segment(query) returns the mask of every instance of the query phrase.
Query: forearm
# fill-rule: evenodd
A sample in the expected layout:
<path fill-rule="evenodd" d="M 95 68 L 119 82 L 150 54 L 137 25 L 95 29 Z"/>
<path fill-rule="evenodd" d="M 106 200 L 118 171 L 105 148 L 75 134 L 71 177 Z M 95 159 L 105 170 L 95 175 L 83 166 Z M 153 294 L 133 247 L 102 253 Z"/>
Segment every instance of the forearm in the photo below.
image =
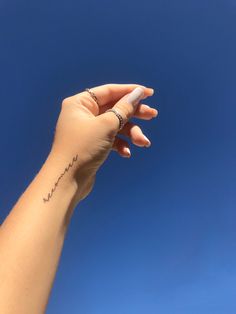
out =
<path fill-rule="evenodd" d="M 139 101 L 153 94 L 153 90 L 133 84 L 105 84 L 94 88 L 92 93 L 85 91 L 63 100 L 55 131 L 54 141 L 49 156 L 40 170 L 26 190 L 21 196 L 0 228 L 0 314 L 40 314 L 44 313 L 50 293 L 66 233 L 75 205 L 89 194 L 94 184 L 97 171 L 104 162 L 112 149 L 117 150 L 124 157 L 130 156 L 127 152 L 128 142 L 116 136 L 120 130 L 120 126 L 125 125 L 121 131 L 135 143 L 139 146 L 148 144 L 140 128 L 127 122 L 133 116 L 149 120 L 153 115 L 152 108 L 142 105 L 137 112 Z M 102 112 L 109 106 L 114 112 Z"/>
<path fill-rule="evenodd" d="M 74 180 L 72 174 L 74 164 L 79 162 L 79 159 L 72 155 L 70 159 L 57 157 L 50 153 L 47 159 L 40 170 L 25 191 L 21 196 L 1 226 L 0 237 L 0 313 L 5 314 L 16 313 L 21 314 L 44 313 L 55 275 L 68 225 L 75 206 L 78 202 L 78 191 L 80 182 Z"/>

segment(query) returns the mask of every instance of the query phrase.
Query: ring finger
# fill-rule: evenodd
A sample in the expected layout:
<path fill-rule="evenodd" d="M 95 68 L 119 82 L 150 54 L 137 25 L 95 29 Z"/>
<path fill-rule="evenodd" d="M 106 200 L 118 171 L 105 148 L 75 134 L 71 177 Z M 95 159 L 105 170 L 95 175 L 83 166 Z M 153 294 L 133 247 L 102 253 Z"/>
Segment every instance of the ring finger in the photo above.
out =
<path fill-rule="evenodd" d="M 129 137 L 133 144 L 138 145 L 136 146 L 142 147 L 144 146 L 149 147 L 151 144 L 150 140 L 144 135 L 140 127 L 137 125 L 129 121 L 124 125 L 124 126 L 118 133 L 126 136 Z"/>
<path fill-rule="evenodd" d="M 158 110 L 145 104 L 141 103 L 140 105 L 139 103 L 136 109 L 135 114 L 134 113 L 133 117 L 145 120 L 149 120 L 157 116 L 158 114 Z M 100 108 L 100 114 L 104 113 L 107 109 L 109 109 L 113 107 L 113 104 L 108 103 Z"/>

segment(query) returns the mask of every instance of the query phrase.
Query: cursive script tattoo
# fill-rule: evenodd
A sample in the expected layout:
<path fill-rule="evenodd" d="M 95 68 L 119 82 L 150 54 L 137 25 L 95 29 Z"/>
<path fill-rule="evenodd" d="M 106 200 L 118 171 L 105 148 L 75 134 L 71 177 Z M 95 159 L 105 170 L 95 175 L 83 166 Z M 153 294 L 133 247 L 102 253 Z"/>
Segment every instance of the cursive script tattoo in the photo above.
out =
<path fill-rule="evenodd" d="M 75 157 L 74 156 L 71 163 L 69 163 L 68 167 L 66 167 L 64 171 L 59 177 L 55 183 L 53 189 L 52 187 L 50 194 L 49 192 L 47 198 L 43 198 L 44 203 L 45 202 L 48 202 L 52 196 L 54 192 L 55 191 L 58 184 L 60 180 L 64 175 L 65 173 L 69 171 L 69 170 L 73 165 L 73 163 L 77 161 L 78 157 L 78 153 Z"/>

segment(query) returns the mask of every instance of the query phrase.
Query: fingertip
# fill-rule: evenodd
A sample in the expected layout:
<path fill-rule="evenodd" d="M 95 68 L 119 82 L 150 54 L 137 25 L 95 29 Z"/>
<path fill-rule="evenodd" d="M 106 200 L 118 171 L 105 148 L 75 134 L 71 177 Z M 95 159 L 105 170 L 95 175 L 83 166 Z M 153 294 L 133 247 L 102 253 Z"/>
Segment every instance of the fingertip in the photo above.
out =
<path fill-rule="evenodd" d="M 128 159 L 131 155 L 130 149 L 127 147 L 126 146 L 123 150 L 125 154 L 126 155 L 123 157 L 128 157 Z"/>
<path fill-rule="evenodd" d="M 155 92 L 153 88 L 147 88 L 150 94 L 151 97 L 154 93 Z"/>
<path fill-rule="evenodd" d="M 144 99 L 148 97 L 153 96 L 154 92 L 155 92 L 153 88 L 150 88 L 143 86 L 144 90 L 144 95 L 143 99 Z"/>
<path fill-rule="evenodd" d="M 152 109 L 153 115 L 153 117 L 157 117 L 159 113 L 158 110 L 154 109 Z"/>
<path fill-rule="evenodd" d="M 141 85 L 145 90 L 146 93 L 151 96 L 154 94 L 155 90 L 153 88 L 144 86 L 145 85 Z"/>

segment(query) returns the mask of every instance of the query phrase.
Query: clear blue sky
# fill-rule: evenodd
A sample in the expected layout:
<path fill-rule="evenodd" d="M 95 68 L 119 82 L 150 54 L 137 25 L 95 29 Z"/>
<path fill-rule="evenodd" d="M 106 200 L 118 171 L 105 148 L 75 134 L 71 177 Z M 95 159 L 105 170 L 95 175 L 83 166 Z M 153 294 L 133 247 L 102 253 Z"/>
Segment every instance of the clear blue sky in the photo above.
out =
<path fill-rule="evenodd" d="M 139 123 L 152 142 L 151 148 L 142 148 L 131 145 L 132 158 L 126 159 L 113 152 L 99 171 L 94 189 L 90 195 L 77 206 L 67 236 L 58 271 L 48 307 L 48 314 L 158 314 L 236 314 L 236 218 L 235 201 L 236 165 L 235 125 L 236 107 L 235 83 L 236 79 L 236 2 L 232 0 L 169 0 L 121 0 L 117 1 L 99 0 L 82 1 L 68 0 L 15 1 L 0 0 L 0 79 L 1 113 L 0 117 L 1 161 L 0 217 L 2 221 L 40 168 L 50 150 L 55 124 L 60 110 L 61 100 L 86 88 L 107 83 L 136 83 L 146 85 L 161 90 L 145 102 L 159 109 L 159 117 L 150 121 L 132 120 Z"/>

